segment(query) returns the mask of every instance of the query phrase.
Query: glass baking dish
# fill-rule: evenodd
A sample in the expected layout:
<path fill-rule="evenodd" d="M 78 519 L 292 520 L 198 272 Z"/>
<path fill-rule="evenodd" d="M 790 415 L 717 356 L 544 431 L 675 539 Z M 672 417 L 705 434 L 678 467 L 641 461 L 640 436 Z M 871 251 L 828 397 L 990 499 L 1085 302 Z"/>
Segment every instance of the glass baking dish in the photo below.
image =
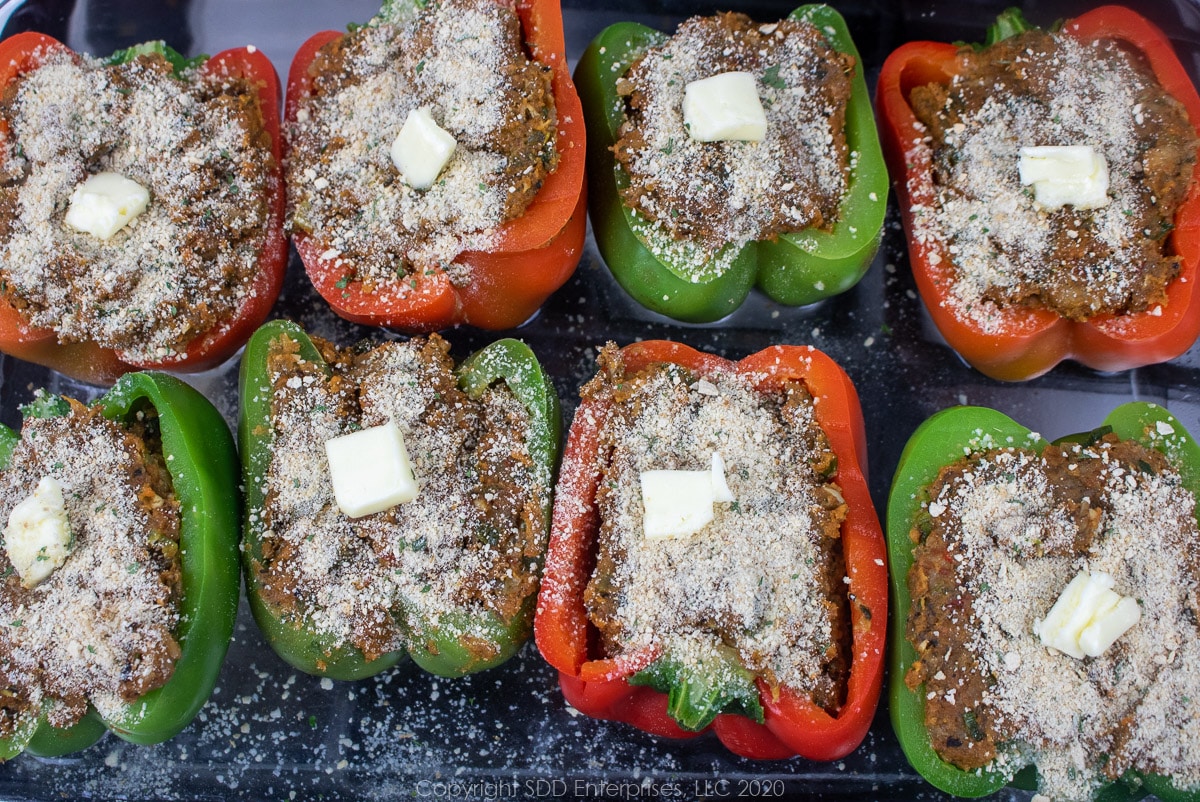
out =
<path fill-rule="evenodd" d="M 111 735 L 84 752 L 58 760 L 23 756 L 0 767 L 0 798 L 11 799 L 101 798 L 211 800 L 238 799 L 513 799 L 570 797 L 600 799 L 783 797 L 794 799 L 944 799 L 911 770 L 898 748 L 882 705 L 864 745 L 845 759 L 826 765 L 800 760 L 757 762 L 735 758 L 710 735 L 682 742 L 657 739 L 625 725 L 593 720 L 566 707 L 553 672 L 530 643 L 506 666 L 457 681 L 428 676 L 410 664 L 361 683 L 337 683 L 304 675 L 285 664 L 265 645 L 244 604 L 217 691 L 194 723 L 174 740 L 151 748 L 128 744 Z M 857 383 L 867 421 L 872 494 L 881 514 L 896 462 L 909 435 L 927 415 L 958 402 L 992 406 L 1050 437 L 1092 427 L 1118 403 L 1135 399 L 1164 403 L 1193 431 L 1200 431 L 1200 347 L 1167 364 L 1104 375 L 1067 362 L 1039 379 L 1020 384 L 995 382 L 968 367 L 941 341 L 915 293 L 894 202 L 879 254 L 862 283 L 843 295 L 804 309 L 783 307 L 754 292 L 742 308 L 717 324 L 683 326 L 633 304 L 610 277 L 590 237 L 578 272 L 533 319 L 514 332 L 531 345 L 555 380 L 569 423 L 581 384 L 593 375 L 598 345 L 667 337 L 735 359 L 774 343 L 812 344 L 837 360 Z M 6 34 L 31 27 L 57 34 L 77 49 L 103 54 L 133 42 L 160 37 L 189 54 L 252 43 L 269 55 L 282 77 L 300 43 L 315 31 L 367 20 L 379 6 L 375 0 L 292 2 L 286 0 L 46 1 L 0 3 L 0 22 Z M 833 0 L 857 41 L 871 86 L 887 53 L 911 39 L 978 40 L 995 14 L 1011 3 L 975 0 Z M 593 35 L 612 22 L 630 18 L 667 31 L 687 15 L 719 10 L 694 0 L 618 1 L 606 6 L 571 1 L 564 9 L 568 53 L 573 63 Z M 274 312 L 339 343 L 389 335 L 339 320 L 311 288 L 293 252 L 284 292 Z M 0 356 L 0 420 L 19 426 L 18 408 L 40 386 L 88 400 L 100 392 L 27 363 Z M 1187 0 L 1160 0 L 1137 9 L 1168 31 L 1193 77 L 1200 68 L 1200 6 Z M 213 400 L 232 426 L 235 422 L 237 362 L 187 378 Z M 1041 24 L 1086 10 L 1087 4 L 1066 0 L 1026 0 L 1026 17 Z M 447 333 L 457 355 L 464 355 L 499 335 L 465 328 Z M 738 7 L 762 22 L 785 16 L 794 6 L 759 0 Z M 993 799 L 1028 799 L 1029 793 L 1005 790 Z"/>

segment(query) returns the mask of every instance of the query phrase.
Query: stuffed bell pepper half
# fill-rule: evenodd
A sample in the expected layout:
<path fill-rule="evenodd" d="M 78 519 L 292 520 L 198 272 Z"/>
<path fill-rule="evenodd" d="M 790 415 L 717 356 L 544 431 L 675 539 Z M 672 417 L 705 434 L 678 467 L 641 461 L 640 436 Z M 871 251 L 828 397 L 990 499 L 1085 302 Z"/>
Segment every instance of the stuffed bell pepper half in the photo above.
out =
<path fill-rule="evenodd" d="M 1191 347 L 1200 331 L 1200 162 L 1200 97 L 1166 36 L 1145 18 L 1126 8 L 1105 5 L 1045 31 L 1029 25 L 1015 8 L 1005 12 L 990 30 L 986 46 L 971 47 L 933 42 L 911 42 L 897 49 L 884 64 L 876 90 L 881 134 L 902 210 L 913 272 L 926 309 L 947 343 L 975 368 L 996 379 L 1015 381 L 1039 376 L 1066 358 L 1108 372 L 1174 359 Z"/>
<path fill-rule="evenodd" d="M 285 107 L 288 160 L 289 228 L 310 280 L 336 313 L 354 322 L 422 333 L 465 323 L 491 330 L 515 327 L 533 315 L 547 297 L 571 276 L 581 255 L 585 231 L 584 188 L 585 136 L 579 101 L 568 69 L 558 0 L 389 0 L 374 19 L 345 33 L 327 31 L 314 35 L 299 49 L 290 69 Z"/>
<path fill-rule="evenodd" d="M 856 749 L 868 730 L 880 693 L 887 612 L 885 548 L 865 479 L 865 437 L 857 395 L 842 369 L 811 347 L 775 346 L 734 363 L 673 342 L 648 341 L 602 351 L 600 373 L 585 387 L 568 439 L 555 502 L 553 526 L 535 625 L 537 645 L 558 672 L 566 701 L 593 717 L 622 721 L 657 735 L 684 738 L 712 729 L 730 750 L 745 757 L 835 759 Z"/>
<path fill-rule="evenodd" d="M 653 311 L 687 322 L 711 322 L 735 312 L 755 284 L 773 300 L 790 305 L 810 304 L 848 290 L 862 277 L 875 255 L 881 235 L 887 197 L 887 180 L 860 58 L 841 16 L 827 5 L 805 5 L 780 22 L 762 25 L 739 13 L 688 19 L 672 37 L 637 23 L 617 23 L 603 30 L 586 50 L 575 71 L 588 128 L 589 212 L 600 253 L 616 279 L 636 301 Z"/>
<path fill-rule="evenodd" d="M 0 651 L 4 656 L 0 677 L 0 760 L 25 752 L 55 757 L 89 746 L 108 730 L 133 743 L 154 744 L 173 737 L 192 721 L 214 688 L 233 631 L 239 596 L 237 459 L 229 429 L 218 411 L 197 391 L 169 375 L 149 372 L 128 374 L 92 405 L 41 393 L 26 408 L 20 433 L 0 426 L 0 520 L 4 525 L 0 564 Z"/>
<path fill-rule="evenodd" d="M 107 384 L 126 371 L 151 368 L 192 372 L 211 368 L 228 359 L 266 318 L 280 291 L 288 257 L 283 228 L 285 196 L 282 176 L 278 78 L 268 58 L 251 46 L 188 60 L 160 42 L 133 47 L 102 60 L 76 53 L 42 33 L 23 33 L 0 42 L 0 173 L 0 351 L 44 365 L 87 382 Z"/>
<path fill-rule="evenodd" d="M 984 796 L 1010 784 L 1056 799 L 1127 800 L 1151 793 L 1168 802 L 1200 800 L 1200 748 L 1193 737 L 1200 719 L 1200 558 L 1196 503 L 1200 487 L 1200 448 L 1178 419 L 1159 406 L 1138 402 L 1117 406 L 1098 429 L 1050 442 L 994 409 L 958 406 L 934 415 L 915 432 L 902 454 L 889 499 L 888 542 L 893 600 L 889 702 L 893 725 L 907 759 L 922 776 L 943 791 L 966 797 Z"/>
<path fill-rule="evenodd" d="M 558 458 L 561 422 L 557 395 L 528 346 L 510 339 L 496 341 L 455 366 L 447 343 L 436 335 L 346 350 L 309 335 L 291 322 L 273 321 L 253 335 L 242 362 L 239 434 L 246 499 L 244 569 L 251 610 L 269 644 L 289 663 L 306 672 L 346 680 L 372 676 L 409 656 L 424 669 L 441 676 L 459 676 L 503 663 L 527 639 L 549 527 L 552 485 Z"/>

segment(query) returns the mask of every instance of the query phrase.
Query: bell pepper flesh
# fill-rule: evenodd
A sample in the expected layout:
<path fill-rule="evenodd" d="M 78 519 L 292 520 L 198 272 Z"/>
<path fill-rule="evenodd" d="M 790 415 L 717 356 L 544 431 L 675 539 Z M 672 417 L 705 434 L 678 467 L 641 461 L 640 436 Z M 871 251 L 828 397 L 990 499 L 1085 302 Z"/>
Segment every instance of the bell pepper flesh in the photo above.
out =
<path fill-rule="evenodd" d="M 957 315 L 948 298 L 956 278 L 951 256 L 935 237 L 917 238 L 914 209 L 936 206 L 932 154 L 908 99 L 913 88 L 931 83 L 948 83 L 953 76 L 956 45 L 936 42 L 912 42 L 901 46 L 886 59 L 877 85 L 876 100 L 884 149 L 900 203 L 914 277 L 929 315 L 948 344 L 974 367 L 992 378 L 1017 382 L 1044 374 L 1065 358 L 1098 370 L 1115 371 L 1171 360 L 1189 349 L 1200 333 L 1200 293 L 1196 292 L 1200 262 L 1200 162 L 1196 165 L 1189 193 L 1177 213 L 1169 240 L 1171 251 L 1180 258 L 1180 275 L 1167 287 L 1167 300 L 1160 310 L 1128 315 L 1100 315 L 1085 321 L 1071 321 L 1048 310 L 1014 306 L 1003 310 L 999 331 L 985 332 L 977 323 Z M 1143 56 L 1166 93 L 1182 103 L 1193 126 L 1200 135 L 1200 97 L 1165 35 L 1138 13 L 1118 6 L 1102 6 L 1069 21 L 1062 27 L 1065 34 L 1083 41 L 1114 38 Z"/>
<path fill-rule="evenodd" d="M 836 223 L 831 230 L 809 230 L 746 244 L 723 272 L 695 281 L 688 271 L 654 255 L 639 232 L 642 227 L 620 196 L 630 180 L 611 153 L 624 119 L 625 100 L 617 93 L 616 82 L 644 51 L 665 41 L 666 35 L 640 24 L 624 22 L 608 26 L 588 45 L 575 71 L 590 141 L 588 155 L 589 211 L 597 244 L 613 276 L 634 299 L 650 310 L 686 322 L 711 322 L 736 311 L 756 283 L 770 298 L 786 305 L 809 305 L 852 288 L 866 272 L 879 246 L 887 198 L 887 179 L 860 57 L 841 16 L 826 5 L 806 5 L 795 10 L 789 17 L 809 21 L 824 33 L 837 51 L 854 56 L 856 65 L 846 117 L 847 149 L 857 154 Z"/>
<path fill-rule="evenodd" d="M 729 370 L 753 377 L 757 387 L 765 391 L 802 380 L 816 400 L 816 417 L 837 457 L 836 480 L 849 507 L 841 536 L 850 584 L 852 636 L 852 661 L 845 702 L 835 717 L 785 686 L 774 690 L 760 677 L 756 681 L 764 723 L 731 713 L 718 714 L 710 727 L 724 744 L 738 755 L 758 759 L 776 759 L 798 755 L 815 760 L 834 760 L 856 749 L 870 726 L 881 688 L 887 603 L 885 549 L 865 478 L 866 440 L 858 397 L 847 375 L 823 353 L 809 347 L 773 346 L 734 363 L 675 342 L 645 341 L 622 348 L 623 363 L 631 373 L 658 363 L 676 363 L 702 376 Z M 700 733 L 682 728 L 668 712 L 668 695 L 646 685 L 632 685 L 630 680 L 662 656 L 654 653 L 630 653 L 607 659 L 595 652 L 596 633 L 587 616 L 584 600 L 600 522 L 595 500 L 600 477 L 595 467 L 600 434 L 610 409 L 607 404 L 596 399 L 582 401 L 568 435 L 556 497 L 551 537 L 535 623 L 535 639 L 544 658 L 560 672 L 560 685 L 567 703 L 593 717 L 622 721 L 656 735 L 685 739 Z"/>
<path fill-rule="evenodd" d="M 1041 450 L 1048 442 L 1002 413 L 983 407 L 956 407 L 934 414 L 919 427 L 906 444 L 898 464 L 888 501 L 887 536 L 894 615 L 891 621 L 888 698 L 890 719 L 904 754 L 913 768 L 935 787 L 957 796 L 978 797 L 996 792 L 1007 784 L 1030 790 L 1036 786 L 1036 766 L 1029 765 L 1013 779 L 995 770 L 965 771 L 941 759 L 934 749 L 925 726 L 923 688 L 909 689 L 904 680 L 917 655 L 905 633 L 911 602 L 907 579 L 913 560 L 913 545 L 909 536 L 921 511 L 921 492 L 933 483 L 942 467 L 955 463 L 986 441 Z M 1181 423 L 1163 407 L 1141 401 L 1119 405 L 1101 423 L 1123 439 L 1134 440 L 1165 453 L 1182 476 L 1184 484 L 1200 500 L 1200 449 Z M 1131 773 L 1097 792 L 1096 800 L 1139 799 L 1148 789 L 1167 802 L 1195 802 L 1200 799 L 1200 791 L 1175 789 L 1168 777 Z M 1170 427 L 1174 434 L 1150 436 L 1160 422 Z M 1063 442 L 1082 435 L 1071 435 L 1055 442 Z"/>
<path fill-rule="evenodd" d="M 262 558 L 262 511 L 265 505 L 265 481 L 271 458 L 271 383 L 267 363 L 272 344 L 283 336 L 298 344 L 303 359 L 323 366 L 324 360 L 308 335 L 294 323 L 277 319 L 266 324 L 252 336 L 242 360 L 240 380 L 241 410 L 238 431 L 246 500 L 245 506 L 243 567 L 251 610 L 267 641 L 286 662 L 305 672 L 341 680 L 354 680 L 376 675 L 408 657 L 430 673 L 451 678 L 493 667 L 509 658 L 530 635 L 534 598 L 527 599 L 522 610 L 507 623 L 491 612 L 448 611 L 442 615 L 449 631 L 471 629 L 497 648 L 489 658 L 428 623 L 412 618 L 406 610 L 396 610 L 411 633 L 409 649 L 390 652 L 369 661 L 356 647 L 337 644 L 329 635 L 305 627 L 299 615 L 279 609 L 262 598 L 259 568 Z M 531 415 L 530 454 L 538 466 L 541 480 L 550 489 L 557 466 L 562 418 L 556 391 L 529 348 L 518 340 L 502 339 L 471 355 L 457 367 L 459 386 L 472 398 L 478 398 L 490 385 L 503 380 Z M 542 514 L 548 526 L 550 511 L 548 502 Z"/>
<path fill-rule="evenodd" d="M 464 323 L 490 330 L 513 328 L 528 320 L 554 291 L 571 277 L 582 254 L 586 228 L 584 177 L 586 139 L 580 102 L 567 65 L 561 10 L 558 0 L 522 0 L 515 5 L 532 58 L 552 68 L 552 87 L 557 115 L 559 162 L 522 215 L 501 225 L 495 246 L 487 251 L 465 251 L 453 261 L 470 267 L 471 281 L 455 287 L 442 269 L 419 271 L 410 276 L 413 291 L 399 297 L 382 300 L 378 294 L 365 291 L 361 281 L 345 278 L 346 269 L 324 255 L 329 249 L 318 232 L 294 231 L 292 239 L 315 289 L 339 316 L 359 324 L 390 327 L 412 333 L 433 331 Z M 322 46 L 344 35 L 334 30 L 316 33 L 300 47 L 290 67 L 285 102 L 285 121 L 294 123 L 302 99 L 312 94 L 311 66 Z"/>
<path fill-rule="evenodd" d="M 289 252 L 283 233 L 285 197 L 282 173 L 282 144 L 279 109 L 281 91 L 277 73 L 266 55 L 252 47 L 228 49 L 204 61 L 199 68 L 201 72 L 246 78 L 256 89 L 264 128 L 269 134 L 275 164 L 269 207 L 269 221 L 258 259 L 259 269 L 242 305 L 234 317 L 190 342 L 183 353 L 158 360 L 129 359 L 119 350 L 104 348 L 93 342 L 60 343 L 52 330 L 29 327 L 15 307 L 0 298 L 0 351 L 51 368 L 72 377 L 93 384 L 108 384 L 124 373 L 136 370 L 158 369 L 185 372 L 197 372 L 217 366 L 233 355 L 268 315 L 281 289 Z M 45 34 L 31 32 L 14 35 L 0 42 L 0 86 L 6 86 L 22 74 L 35 70 L 50 51 L 67 50 L 66 46 Z M 8 136 L 7 126 L 0 121 L 0 136 Z"/>
<path fill-rule="evenodd" d="M 175 634 L 182 651 L 167 682 L 124 707 L 119 717 L 104 721 L 93 707 L 73 727 L 61 729 L 47 723 L 44 713 L 29 717 L 10 738 L 0 740 L 0 758 L 8 759 L 24 751 L 43 756 L 59 756 L 90 746 L 108 730 L 135 744 L 155 744 L 175 736 L 193 720 L 215 686 L 233 632 L 240 591 L 238 548 L 240 498 L 236 482 L 238 466 L 233 441 L 225 421 L 208 400 L 181 380 L 159 372 L 126 373 L 97 403 L 106 419 L 129 420 L 146 404 L 157 410 L 163 451 L 181 513 L 180 553 L 182 585 L 179 626 Z M 2 467 L 6 467 L 19 434 L 0 425 Z"/>

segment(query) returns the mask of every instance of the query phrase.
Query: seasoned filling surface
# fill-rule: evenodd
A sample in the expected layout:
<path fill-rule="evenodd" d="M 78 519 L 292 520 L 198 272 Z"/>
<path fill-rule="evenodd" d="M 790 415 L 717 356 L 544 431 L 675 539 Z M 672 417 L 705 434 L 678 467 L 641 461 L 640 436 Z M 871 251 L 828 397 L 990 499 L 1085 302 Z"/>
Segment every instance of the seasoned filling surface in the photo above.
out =
<path fill-rule="evenodd" d="M 1033 758 L 1046 794 L 1056 799 L 1088 799 L 1096 786 L 1131 770 L 1169 775 L 1180 788 L 1200 785 L 1200 636 L 1197 618 L 1200 564 L 1194 499 L 1162 452 L 1110 435 L 1087 445 L 1048 446 L 1039 454 L 1028 449 L 987 447 L 943 469 L 932 487 L 911 538 L 918 544 L 908 579 L 912 605 L 906 627 L 919 656 L 905 679 L 912 689 L 923 685 L 927 726 L 936 752 L 964 770 L 988 766 L 1010 774 Z M 1142 619 L 1099 656 L 1076 659 L 1043 645 L 1032 626 L 1044 619 L 1071 578 L 1081 571 L 1109 573 L 1115 580 L 1114 592 L 1137 599 Z"/>
<path fill-rule="evenodd" d="M 337 258 L 350 279 L 362 280 L 368 291 L 401 295 L 410 290 L 409 275 L 445 268 L 463 251 L 489 249 L 501 224 L 522 214 L 557 164 L 556 117 L 549 67 L 530 60 L 524 51 L 520 21 L 511 3 L 492 0 L 437 0 L 409 20 L 375 20 L 324 46 L 309 68 L 313 83 L 287 132 L 291 148 L 288 166 L 290 224 L 293 230 L 311 232 L 330 249 L 325 258 Z M 455 152 L 433 186 L 423 191 L 409 186 L 391 160 L 391 147 L 411 111 L 423 107 L 456 140 Z M 453 279 L 466 282 L 470 277 L 451 270 Z"/>
<path fill-rule="evenodd" d="M 658 238 L 690 245 L 698 259 L 710 259 L 725 245 L 772 238 L 811 227 L 830 228 L 837 218 L 839 205 L 846 188 L 849 160 L 844 129 L 854 59 L 829 48 L 822 33 L 807 22 L 788 20 L 761 25 L 736 12 L 710 17 L 695 17 L 685 21 L 668 41 L 649 50 L 631 66 L 617 87 L 626 100 L 626 116 L 613 151 L 630 180 L 622 196 Z M 686 84 L 728 71 L 752 72 L 767 120 L 766 137 L 760 142 L 727 141 L 704 143 L 692 139 L 685 127 L 682 108 Z"/>
<path fill-rule="evenodd" d="M 469 644 L 486 658 L 494 648 L 481 634 L 463 630 L 445 615 L 464 610 L 477 616 L 490 610 L 506 623 L 513 620 L 536 589 L 536 567 L 547 537 L 542 510 L 549 493 L 549 477 L 529 456 L 529 413 L 501 382 L 474 401 L 459 389 L 446 342 L 436 336 L 384 344 L 363 353 L 315 341 L 334 373 L 327 377 L 321 367 L 300 357 L 296 343 L 283 337 L 273 344 L 268 367 L 272 381 L 272 456 L 268 474 L 261 564 L 256 567 L 264 599 L 305 626 L 326 635 L 335 647 L 354 646 L 370 659 L 406 647 L 424 623 Z M 335 503 L 324 444 L 327 440 L 360 428 L 385 424 L 391 418 L 401 430 L 420 488 L 416 500 L 352 520 Z"/>
<path fill-rule="evenodd" d="M 912 90 L 911 105 L 932 139 L 937 208 L 916 210 L 918 235 L 944 241 L 957 272 L 951 298 L 959 311 L 986 328 L 1000 308 L 1018 305 L 1049 309 L 1070 319 L 1151 311 L 1165 302 L 1167 285 L 1179 272 L 1178 260 L 1168 243 L 1176 212 L 1188 191 L 1197 152 L 1197 138 L 1181 104 L 1165 93 L 1141 57 L 1108 39 L 1083 44 L 1069 36 L 1030 31 L 1002 41 L 984 51 L 962 50 L 953 68 L 957 74 L 949 85 L 932 84 Z M 1109 204 L 1086 212 L 1070 204 L 1052 212 L 1035 206 L 1031 187 L 1020 185 L 1017 157 L 1022 146 L 1088 145 L 1105 158 L 1109 169 Z"/>
<path fill-rule="evenodd" d="M 787 686 L 832 711 L 840 706 L 849 669 L 849 621 L 839 529 L 847 511 L 839 489 L 826 478 L 835 470 L 835 456 L 813 416 L 813 401 L 803 384 L 793 383 L 782 393 L 765 394 L 755 389 L 748 378 L 725 372 L 702 378 L 674 365 L 659 365 L 635 375 L 625 374 L 619 353 L 611 345 L 601 354 L 602 371 L 583 389 L 583 397 L 613 404 L 600 432 L 598 508 L 601 516 L 596 564 L 584 597 L 590 621 L 599 629 L 606 657 L 657 650 L 700 666 L 720 648 L 733 648 L 741 664 L 776 686 Z M 707 470 L 714 450 L 725 460 L 727 481 L 735 502 L 714 504 L 715 519 L 689 538 L 653 540 L 644 537 L 640 473 L 649 470 Z"/>
<path fill-rule="evenodd" d="M 33 589 L 24 588 L 4 549 L 0 555 L 0 737 L 10 737 L 22 718 L 46 705 L 49 723 L 62 728 L 77 722 L 92 704 L 107 721 L 121 721 L 122 707 L 170 680 L 181 648 L 174 634 L 180 621 L 181 580 L 179 550 L 180 513 L 157 439 L 157 422 L 150 407 L 136 424 L 125 428 L 73 402 L 70 416 L 26 419 L 9 467 L 0 472 L 0 525 L 8 521 L 14 507 L 29 496 L 42 478 L 51 477 L 61 482 L 72 544 L 65 562 Z"/>
<path fill-rule="evenodd" d="M 269 197 L 274 191 L 273 160 L 255 89 L 244 79 L 189 71 L 182 80 L 173 76 L 169 63 L 160 56 L 141 56 L 121 66 L 61 51 L 47 52 L 43 64 L 8 84 L 0 101 L 0 122 L 7 127 L 0 170 L 0 292 L 33 327 L 53 329 L 62 342 L 94 341 L 135 361 L 158 360 L 180 354 L 196 338 L 230 322 L 251 293 L 270 218 Z M 108 240 L 76 230 L 63 221 L 73 192 L 89 175 L 116 171 L 149 190 L 149 208 Z"/>

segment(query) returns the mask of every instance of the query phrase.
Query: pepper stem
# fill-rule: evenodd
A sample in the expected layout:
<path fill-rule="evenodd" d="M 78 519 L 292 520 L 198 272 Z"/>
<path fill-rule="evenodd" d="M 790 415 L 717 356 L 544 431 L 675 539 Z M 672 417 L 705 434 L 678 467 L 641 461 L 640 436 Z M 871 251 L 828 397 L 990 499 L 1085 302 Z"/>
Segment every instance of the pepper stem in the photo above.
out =
<path fill-rule="evenodd" d="M 130 62 L 142 55 L 159 55 L 172 65 L 173 74 L 177 77 L 182 77 L 185 72 L 198 67 L 208 60 L 208 56 L 202 54 L 189 59 L 160 39 L 143 43 L 115 51 L 108 59 L 109 64 L 116 65 Z"/>
<path fill-rule="evenodd" d="M 985 43 L 985 47 L 989 47 L 1008 38 L 1037 28 L 1025 19 L 1020 9 L 1015 7 L 1010 7 L 999 14 L 995 22 L 988 27 Z"/>

